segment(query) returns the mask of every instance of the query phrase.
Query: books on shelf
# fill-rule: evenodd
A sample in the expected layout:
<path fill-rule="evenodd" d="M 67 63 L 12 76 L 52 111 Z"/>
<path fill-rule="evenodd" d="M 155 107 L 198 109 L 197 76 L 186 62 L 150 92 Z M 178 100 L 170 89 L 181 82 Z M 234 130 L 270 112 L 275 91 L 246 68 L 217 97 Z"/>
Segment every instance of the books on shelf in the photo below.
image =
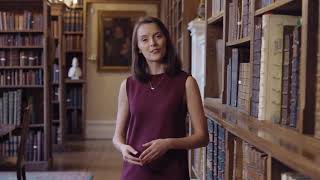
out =
<path fill-rule="evenodd" d="M 37 30 L 42 31 L 43 27 L 43 15 L 39 13 L 24 10 L 20 13 L 21 12 L 4 11 L 0 11 L 0 31 L 14 31 L 33 30 Z"/>
<path fill-rule="evenodd" d="M 207 157 L 211 160 L 207 160 L 206 169 L 207 169 L 206 176 L 209 179 L 224 179 L 225 175 L 225 155 L 226 151 L 225 146 L 225 134 L 226 132 L 224 128 L 216 123 L 215 121 L 208 119 L 208 125 L 210 128 L 209 133 L 211 134 L 208 136 L 212 137 L 207 147 Z"/>
<path fill-rule="evenodd" d="M 213 0 L 212 3 L 212 16 L 217 16 L 220 12 L 224 10 L 224 0 Z"/>
<path fill-rule="evenodd" d="M 229 4 L 229 19 L 228 40 L 229 42 L 244 38 L 249 36 L 250 32 L 250 27 L 249 29 L 251 22 L 250 18 L 251 10 L 251 4 L 250 0 L 232 0 Z"/>
<path fill-rule="evenodd" d="M 260 151 L 253 146 L 246 142 L 243 142 L 242 144 L 243 158 L 243 179 L 253 179 L 266 180 L 267 178 L 267 157 L 268 157 L 266 153 Z"/>
<path fill-rule="evenodd" d="M 67 11 L 64 16 L 64 31 L 67 32 L 81 32 L 83 29 L 83 12 L 82 10 L 72 9 L 68 11 Z"/>
<path fill-rule="evenodd" d="M 295 26 L 299 18 L 298 16 L 280 15 L 267 14 L 262 16 L 262 25 L 263 33 L 261 47 L 260 81 L 259 104 L 258 120 L 271 120 L 276 123 L 280 123 L 281 113 L 281 93 L 282 75 L 283 53 L 283 36 L 284 26 Z"/>

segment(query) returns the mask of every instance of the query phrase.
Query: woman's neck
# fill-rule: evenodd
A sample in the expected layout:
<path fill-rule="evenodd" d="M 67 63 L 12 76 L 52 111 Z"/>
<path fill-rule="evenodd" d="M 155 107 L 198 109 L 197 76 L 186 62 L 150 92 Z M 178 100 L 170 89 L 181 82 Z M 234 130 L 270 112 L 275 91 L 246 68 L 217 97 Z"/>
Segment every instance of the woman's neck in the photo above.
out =
<path fill-rule="evenodd" d="M 165 72 L 165 65 L 163 64 L 158 63 L 154 62 L 156 63 L 148 63 L 149 73 L 150 74 L 154 75 L 155 74 L 160 74 Z"/>

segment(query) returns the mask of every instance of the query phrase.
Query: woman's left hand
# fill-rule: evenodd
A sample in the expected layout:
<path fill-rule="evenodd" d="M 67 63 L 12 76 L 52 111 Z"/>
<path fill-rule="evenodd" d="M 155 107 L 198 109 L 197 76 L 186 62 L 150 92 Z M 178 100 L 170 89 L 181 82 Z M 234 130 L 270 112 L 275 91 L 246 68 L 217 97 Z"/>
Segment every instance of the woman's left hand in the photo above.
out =
<path fill-rule="evenodd" d="M 140 156 L 139 159 L 141 160 L 142 164 L 147 164 L 159 158 L 169 150 L 169 144 L 168 139 L 156 139 L 142 145 L 142 146 L 146 148 Z"/>

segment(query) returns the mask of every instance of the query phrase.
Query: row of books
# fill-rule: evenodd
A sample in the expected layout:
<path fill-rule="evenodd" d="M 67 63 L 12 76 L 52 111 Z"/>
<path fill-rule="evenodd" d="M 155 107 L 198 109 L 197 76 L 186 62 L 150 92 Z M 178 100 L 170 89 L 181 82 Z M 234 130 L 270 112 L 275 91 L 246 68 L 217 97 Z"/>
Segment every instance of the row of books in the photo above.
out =
<path fill-rule="evenodd" d="M 70 35 L 66 37 L 66 51 L 79 50 L 81 51 L 82 49 L 82 36 L 80 35 Z"/>
<path fill-rule="evenodd" d="M 0 47 L 8 47 L 26 46 L 42 46 L 43 44 L 43 35 L 33 34 L 34 35 L 30 34 L 0 34 Z"/>
<path fill-rule="evenodd" d="M 262 8 L 270 4 L 275 2 L 276 1 L 278 0 L 258 0 L 260 1 L 256 1 L 256 7 L 258 8 Z"/>
<path fill-rule="evenodd" d="M 242 142 L 243 160 L 243 179 L 246 180 L 252 179 L 261 180 L 266 180 L 267 178 L 267 161 L 268 155 L 265 153 L 258 150 L 258 149 L 246 142 Z"/>
<path fill-rule="evenodd" d="M 82 10 L 73 9 L 65 13 L 64 18 L 64 31 L 73 32 L 78 32 L 83 30 L 83 14 Z"/>
<path fill-rule="evenodd" d="M 212 16 L 216 16 L 218 14 L 222 11 L 224 10 L 224 0 L 213 0 L 212 3 Z"/>
<path fill-rule="evenodd" d="M 298 103 L 300 55 L 300 46 L 301 40 L 300 36 L 301 32 L 301 27 L 299 24 L 300 17 L 285 15 L 276 15 L 268 14 L 262 16 L 262 23 L 263 35 L 261 39 L 261 50 L 260 73 L 259 100 L 258 119 L 263 120 L 271 120 L 276 123 L 280 123 L 286 126 L 296 127 Z M 285 30 L 287 26 L 291 26 L 291 30 Z"/>
<path fill-rule="evenodd" d="M 68 88 L 67 90 L 66 97 L 67 97 L 66 101 L 67 105 L 66 103 L 67 108 L 81 108 L 82 106 L 82 88 L 80 87 L 75 87 L 73 88 Z"/>
<path fill-rule="evenodd" d="M 231 56 L 227 65 L 227 89 L 226 96 L 227 100 L 226 104 L 228 104 L 235 107 L 238 107 L 246 112 L 249 112 L 249 77 L 250 73 L 249 54 L 249 49 L 245 48 L 234 48 L 233 47 Z"/>
<path fill-rule="evenodd" d="M 301 34 L 300 17 L 287 15 L 279 15 L 267 14 L 262 16 L 262 19 L 257 18 L 257 23 L 255 26 L 253 45 L 253 66 L 251 74 L 249 64 L 244 64 L 249 62 L 249 48 L 232 48 L 232 52 L 227 64 L 227 79 L 226 104 L 236 107 L 246 112 L 250 111 L 249 81 L 250 73 L 252 77 L 252 82 L 251 115 L 261 120 L 268 120 L 290 127 L 296 127 L 298 103 L 300 55 Z"/>
<path fill-rule="evenodd" d="M 5 141 L 0 143 L 0 157 L 16 157 L 18 152 L 18 148 L 21 140 L 21 136 L 12 136 L 7 140 Z"/>
<path fill-rule="evenodd" d="M 27 146 L 27 161 L 42 161 L 44 158 L 44 144 L 43 146 L 44 140 L 44 134 L 42 130 L 38 130 L 34 131 L 30 131 L 28 135 Z"/>
<path fill-rule="evenodd" d="M 209 143 L 207 147 L 207 172 L 206 176 L 208 180 L 215 179 L 224 179 L 225 175 L 225 159 L 226 155 L 225 142 L 225 136 L 226 132 L 224 128 L 215 122 L 215 121 L 208 119 L 208 126 L 209 136 L 210 138 Z"/>
<path fill-rule="evenodd" d="M 0 31 L 4 31 L 21 30 L 42 30 L 43 26 L 43 18 L 42 14 L 29 11 L 23 11 L 23 13 L 17 12 L 4 11 L 0 11 Z"/>
<path fill-rule="evenodd" d="M 26 50 L 22 50 L 14 49 L 12 50 L 0 50 L 0 66 L 40 66 L 42 65 L 43 57 L 42 51 Z"/>
<path fill-rule="evenodd" d="M 41 69 L 37 69 L 35 70 L 4 70 L 0 71 L 0 86 L 14 86 L 33 85 L 43 85 L 43 70 Z"/>
<path fill-rule="evenodd" d="M 250 34 L 250 28 L 249 28 L 251 23 L 249 18 L 251 13 L 250 8 L 251 10 L 250 0 L 232 0 L 232 1 L 229 5 L 229 15 L 230 21 L 229 19 L 228 42 L 233 41 L 246 37 Z"/>
<path fill-rule="evenodd" d="M 0 123 L 5 124 L 7 124 L 20 125 L 21 121 L 22 103 L 22 91 L 21 89 L 17 89 L 19 90 L 3 92 L 0 96 Z"/>

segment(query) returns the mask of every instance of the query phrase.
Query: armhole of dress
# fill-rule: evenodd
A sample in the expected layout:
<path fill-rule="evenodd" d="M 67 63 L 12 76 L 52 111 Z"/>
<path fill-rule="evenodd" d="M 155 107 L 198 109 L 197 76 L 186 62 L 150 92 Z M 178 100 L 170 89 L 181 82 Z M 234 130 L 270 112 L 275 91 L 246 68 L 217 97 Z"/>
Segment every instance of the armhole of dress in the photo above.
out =
<path fill-rule="evenodd" d="M 189 77 L 190 75 L 192 78 L 192 75 L 188 73 L 187 72 L 186 77 L 184 83 L 184 89 L 183 93 L 184 91 L 183 99 L 183 103 L 187 109 L 187 103 L 186 90 L 186 86 L 187 80 Z"/>
<path fill-rule="evenodd" d="M 129 104 L 129 82 L 130 78 L 129 76 L 126 80 L 126 93 L 128 102 Z"/>

